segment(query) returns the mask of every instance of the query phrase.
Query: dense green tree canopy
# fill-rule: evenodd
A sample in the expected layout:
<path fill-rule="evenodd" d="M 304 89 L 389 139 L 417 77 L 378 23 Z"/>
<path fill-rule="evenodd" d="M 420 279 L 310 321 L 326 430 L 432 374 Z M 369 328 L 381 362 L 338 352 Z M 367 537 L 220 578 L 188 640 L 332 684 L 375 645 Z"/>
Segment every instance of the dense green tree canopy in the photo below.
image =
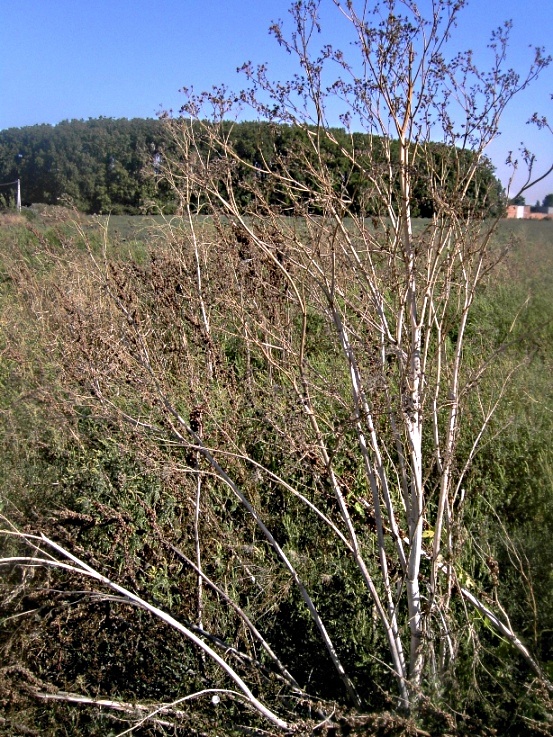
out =
<path fill-rule="evenodd" d="M 517 195 L 516 197 L 510 200 L 510 205 L 522 206 L 526 205 L 525 197 L 521 195 Z"/>
<path fill-rule="evenodd" d="M 5 180 L 21 178 L 23 202 L 56 204 L 65 198 L 71 200 L 76 207 L 88 212 L 138 212 L 157 191 L 152 182 L 146 175 L 162 144 L 163 128 L 159 121 L 143 119 L 119 120 L 101 118 L 85 121 L 79 120 L 65 121 L 55 126 L 45 125 L 8 129 L 0 132 L 0 176 Z"/>
<path fill-rule="evenodd" d="M 167 121 L 150 119 L 98 119 L 64 121 L 54 126 L 44 124 L 0 131 L 0 181 L 5 182 L 21 179 L 23 202 L 54 204 L 69 200 L 79 209 L 87 213 L 111 212 L 115 214 L 148 212 L 160 207 L 167 211 L 174 209 L 169 187 L 163 177 L 163 162 L 168 154 L 173 158 L 178 155 L 167 133 Z M 306 184 L 310 176 L 310 161 L 305 159 L 309 129 L 258 122 L 243 122 L 236 124 L 228 123 L 228 133 L 239 155 L 249 166 L 236 166 L 236 183 L 244 206 L 253 200 L 252 187 L 269 186 L 263 171 L 301 172 Z M 320 142 L 327 168 L 335 187 L 358 211 L 369 215 L 378 214 L 376 204 L 368 197 L 363 172 L 380 164 L 382 145 L 378 138 L 359 133 L 349 134 L 338 127 Z M 470 163 L 470 154 L 458 151 L 448 167 L 448 158 L 453 153 L 442 145 L 430 144 L 432 155 L 421 158 L 415 172 L 415 216 L 428 217 L 434 213 L 436 198 L 455 197 L 448 183 L 448 170 L 454 171 L 460 162 Z M 501 187 L 488 160 L 483 160 L 481 174 L 469 199 L 478 203 L 480 212 L 496 211 L 501 202 Z M 274 184 L 267 198 L 270 204 L 286 211 L 290 204 Z M 4 205 L 13 204 L 14 192 L 6 188 L 0 192 Z M 435 188 L 437 169 L 445 171 L 439 192 Z M 358 166 L 352 167 L 347 153 L 354 150 Z M 428 171 L 429 161 L 435 161 L 434 173 Z"/>

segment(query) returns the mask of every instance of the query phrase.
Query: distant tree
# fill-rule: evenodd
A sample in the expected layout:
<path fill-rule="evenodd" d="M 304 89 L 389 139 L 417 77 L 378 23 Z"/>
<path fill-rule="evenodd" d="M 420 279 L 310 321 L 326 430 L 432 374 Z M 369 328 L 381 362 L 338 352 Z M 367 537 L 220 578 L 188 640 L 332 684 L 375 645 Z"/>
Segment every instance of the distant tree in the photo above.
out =
<path fill-rule="evenodd" d="M 543 207 L 553 207 L 553 193 L 548 193 L 545 197 L 542 204 Z"/>
<path fill-rule="evenodd" d="M 69 199 L 78 209 L 87 212 L 135 213 L 154 208 L 166 209 L 172 202 L 172 195 L 159 175 L 161 158 L 174 157 L 175 150 L 165 136 L 165 128 L 160 120 L 99 118 L 86 121 L 78 120 L 64 121 L 55 126 L 41 125 L 0 131 L 0 181 L 10 181 L 19 177 L 23 181 L 26 198 L 35 203 L 57 204 L 63 198 Z M 225 125 L 225 130 L 242 161 L 233 173 L 237 196 L 243 206 L 253 200 L 252 185 L 268 187 L 267 198 L 271 205 L 280 207 L 283 213 L 290 213 L 290 201 L 281 187 L 274 187 L 269 177 L 258 177 L 255 167 L 266 165 L 275 173 L 282 170 L 284 160 L 308 140 L 306 130 L 297 125 L 256 121 Z M 376 198 L 367 196 L 366 180 L 359 167 L 350 167 L 349 158 L 354 150 L 360 163 L 385 165 L 385 148 L 378 135 L 369 132 L 349 134 L 344 128 L 330 128 L 332 135 L 321 142 L 325 160 L 335 188 L 347 191 L 356 212 L 371 216 L 379 213 Z M 446 158 L 453 156 L 448 145 L 424 144 L 429 156 L 420 157 L 413 178 L 413 216 L 430 218 L 435 212 L 432 193 L 428 191 L 428 168 L 447 167 Z M 490 161 L 483 159 L 477 165 L 477 175 L 467 194 L 467 201 L 477 200 L 483 211 L 496 211 L 501 190 Z M 309 167 L 291 172 L 307 186 L 316 161 L 312 154 Z M 206 151 L 207 135 L 198 133 L 197 144 L 202 151 Z M 447 191 L 450 183 L 443 181 L 443 191 Z M 393 140 L 390 144 L 395 151 L 398 144 Z M 462 156 L 470 158 L 471 153 L 465 150 Z"/>
<path fill-rule="evenodd" d="M 137 213 L 152 204 L 163 205 L 166 201 L 167 190 L 154 177 L 155 156 L 164 150 L 164 128 L 160 120 L 99 118 L 86 121 L 78 120 L 64 121 L 55 126 L 41 125 L 8 129 L 0 132 L 0 181 L 21 178 L 26 199 L 34 203 L 56 204 L 65 197 L 79 209 L 86 212 L 116 212 Z"/>
<path fill-rule="evenodd" d="M 509 201 L 509 204 L 518 206 L 522 206 L 526 205 L 526 202 L 524 196 L 520 195 L 519 195 Z"/>

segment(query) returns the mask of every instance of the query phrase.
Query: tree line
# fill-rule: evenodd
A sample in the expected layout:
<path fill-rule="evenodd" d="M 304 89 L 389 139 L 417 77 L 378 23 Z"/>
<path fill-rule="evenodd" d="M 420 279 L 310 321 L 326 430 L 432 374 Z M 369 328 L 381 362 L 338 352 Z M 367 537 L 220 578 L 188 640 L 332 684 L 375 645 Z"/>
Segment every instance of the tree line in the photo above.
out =
<path fill-rule="evenodd" d="M 146 174 L 146 162 L 154 160 L 163 135 L 159 121 L 143 119 L 98 119 L 64 121 L 54 126 L 45 124 L 7 129 L 0 133 L 0 175 L 2 182 L 21 178 L 23 202 L 29 203 L 59 204 L 64 201 L 70 201 L 80 210 L 91 213 L 107 212 L 122 213 L 136 213 L 155 193 L 156 187 Z M 6 191 L 2 193 L 4 205 L 9 206 L 13 193 Z"/>
<path fill-rule="evenodd" d="M 139 214 L 161 211 L 169 214 L 178 210 L 173 188 L 165 177 L 165 162 L 181 155 L 164 119 L 116 119 L 102 117 L 88 120 L 67 120 L 55 125 L 43 124 L 0 131 L 0 181 L 21 180 L 23 203 L 70 204 L 87 213 Z M 254 202 L 258 188 L 264 189 L 267 203 L 286 214 L 293 214 L 293 204 L 283 185 L 290 176 L 301 181 L 308 194 L 313 173 L 310 167 L 322 157 L 333 187 L 358 215 L 381 215 L 378 199 L 370 195 L 367 186 L 368 172 L 387 165 L 383 139 L 366 133 L 348 133 L 342 128 L 333 128 L 320 144 L 320 152 L 312 148 L 311 161 L 304 159 L 313 130 L 309 127 L 263 122 L 224 123 L 225 134 L 239 156 L 232 174 L 234 187 L 240 204 L 245 207 Z M 452 172 L 447 160 L 453 157 L 465 167 L 470 167 L 473 153 L 460 152 L 445 144 L 427 144 L 424 156 L 412 157 L 413 215 L 428 218 L 439 209 L 439 199 L 455 197 L 451 175 L 447 175 L 436 190 L 436 171 Z M 503 205 L 502 187 L 489 160 L 483 159 L 465 200 L 484 214 L 496 214 Z M 200 151 L 207 152 L 210 147 L 209 135 L 196 124 L 197 142 Z M 8 208 L 14 204 L 14 193 L 10 188 L 0 192 L 0 204 Z M 198 200 L 193 206 L 198 210 L 205 209 L 207 203 Z M 400 172 L 389 172 L 399 188 Z M 352 152 L 357 163 L 352 167 Z M 392 148 L 400 144 L 392 140 Z M 268 170 L 277 176 L 267 176 Z"/>

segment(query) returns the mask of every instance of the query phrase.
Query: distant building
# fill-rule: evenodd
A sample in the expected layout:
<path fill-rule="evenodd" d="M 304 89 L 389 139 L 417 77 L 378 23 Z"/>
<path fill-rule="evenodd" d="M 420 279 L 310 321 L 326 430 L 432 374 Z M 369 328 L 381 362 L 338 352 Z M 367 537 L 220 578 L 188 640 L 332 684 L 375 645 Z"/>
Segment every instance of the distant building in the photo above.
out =
<path fill-rule="evenodd" d="M 539 220 L 544 219 L 553 219 L 553 207 L 540 207 L 525 205 L 508 205 L 507 210 L 506 217 L 510 219 L 535 219 Z"/>

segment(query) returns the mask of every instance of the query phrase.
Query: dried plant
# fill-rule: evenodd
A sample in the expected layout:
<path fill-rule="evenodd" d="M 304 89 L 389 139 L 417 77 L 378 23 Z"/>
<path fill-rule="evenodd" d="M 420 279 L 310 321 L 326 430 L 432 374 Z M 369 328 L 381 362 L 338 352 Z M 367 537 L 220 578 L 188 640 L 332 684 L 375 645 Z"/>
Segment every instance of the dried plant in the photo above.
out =
<path fill-rule="evenodd" d="M 503 254 L 491 245 L 499 216 L 497 187 L 484 152 L 498 132 L 502 111 L 549 63 L 539 49 L 525 77 L 504 69 L 510 26 L 503 26 L 492 37 L 493 62 L 489 72 L 480 72 L 470 53 L 448 56 L 449 41 L 464 2 L 436 1 L 427 18 L 414 2 L 334 3 L 339 20 L 350 27 L 354 59 L 328 45 L 312 50 L 320 30 L 317 2 L 300 0 L 291 7 L 293 29 L 289 37 L 279 23 L 272 30 L 279 44 L 298 61 L 299 74 L 287 83 L 271 81 L 266 67 L 244 66 L 251 86 L 238 96 L 219 90 L 189 98 L 181 118 L 166 120 L 177 154 L 163 172 L 179 199 L 181 217 L 166 220 L 147 264 L 119 263 L 100 255 L 93 256 L 95 288 L 65 295 L 67 318 L 57 333 L 73 335 L 66 368 L 107 415 L 129 423 L 129 438 L 142 437 L 137 454 L 179 476 L 188 525 L 180 537 L 151 524 L 157 535 L 194 574 L 197 635 L 49 539 L 28 538 L 38 557 L 3 562 L 66 567 L 91 577 L 176 627 L 219 664 L 254 709 L 278 728 L 300 729 L 300 720 L 278 715 L 290 693 L 312 705 L 309 689 L 264 633 L 264 623 L 293 596 L 299 597 L 351 704 L 360 707 L 370 700 L 352 657 L 344 656 L 355 644 L 340 639 L 340 626 L 326 620 L 325 587 L 352 586 L 374 644 L 373 661 L 396 682 L 398 707 L 411 713 L 439 693 L 441 680 L 455 671 L 463 628 L 470 632 L 475 612 L 518 651 L 546 688 L 550 688 L 535 658 L 514 632 L 500 603 L 486 599 L 466 573 L 465 482 L 501 395 L 490 398 L 480 385 L 496 354 L 466 358 L 468 319 L 477 291 Z M 269 121 L 255 163 L 245 159 L 233 144 L 231 116 L 247 108 Z M 207 643 L 229 607 L 238 619 L 251 653 L 230 648 L 220 657 Z M 269 707 L 239 672 L 246 662 L 249 676 L 269 663 L 283 691 L 266 690 Z M 423 222 L 412 219 L 415 192 L 428 192 L 433 217 Z M 338 115 L 346 129 L 362 128 L 370 137 L 339 136 L 328 120 Z M 285 124 L 297 133 L 285 153 L 274 144 Z M 338 173 L 330 164 L 338 153 L 344 165 Z"/>

